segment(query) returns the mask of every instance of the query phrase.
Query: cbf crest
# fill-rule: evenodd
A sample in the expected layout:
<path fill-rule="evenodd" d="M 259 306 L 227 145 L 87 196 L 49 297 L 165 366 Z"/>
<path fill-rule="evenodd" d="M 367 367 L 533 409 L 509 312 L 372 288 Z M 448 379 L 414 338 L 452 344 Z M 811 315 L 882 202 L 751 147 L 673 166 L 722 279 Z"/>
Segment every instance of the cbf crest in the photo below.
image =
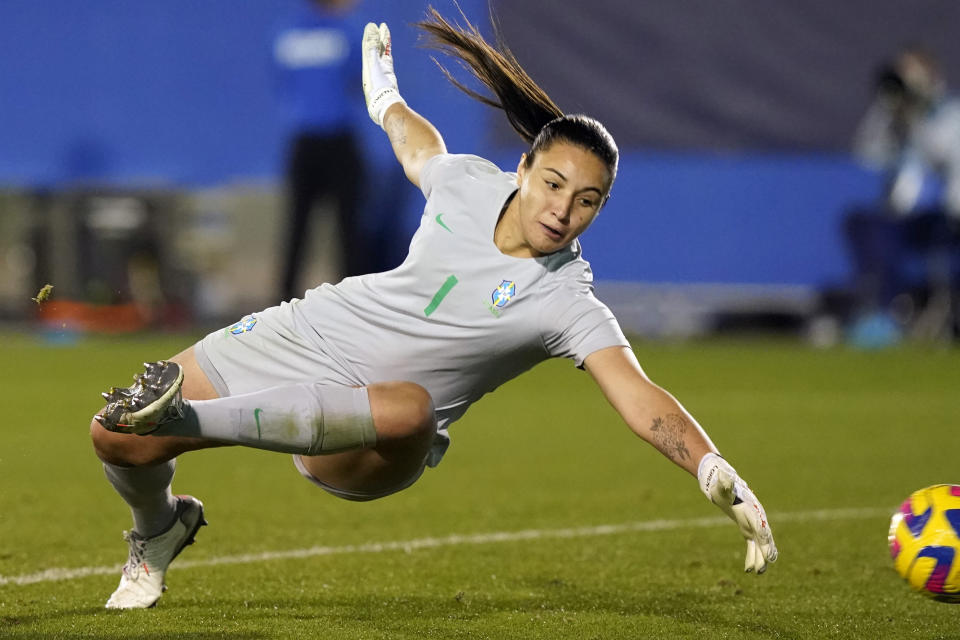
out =
<path fill-rule="evenodd" d="M 253 315 L 248 315 L 228 328 L 229 334 L 238 335 L 252 331 L 257 322 L 257 318 Z"/>
<path fill-rule="evenodd" d="M 515 281 L 503 280 L 492 293 L 491 296 L 492 303 L 496 308 L 501 309 L 507 305 L 516 294 L 516 286 Z"/>

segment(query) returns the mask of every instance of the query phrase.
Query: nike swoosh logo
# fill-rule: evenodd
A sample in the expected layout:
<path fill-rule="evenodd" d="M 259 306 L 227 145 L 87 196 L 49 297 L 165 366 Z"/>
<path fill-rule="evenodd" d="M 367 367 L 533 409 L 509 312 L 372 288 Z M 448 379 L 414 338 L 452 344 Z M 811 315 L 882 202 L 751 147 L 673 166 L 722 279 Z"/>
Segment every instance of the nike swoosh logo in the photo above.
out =
<path fill-rule="evenodd" d="M 448 231 L 448 232 L 453 233 L 453 232 L 441 219 L 444 214 L 442 213 L 437 215 L 435 219 L 438 224 L 443 228 Z"/>
<path fill-rule="evenodd" d="M 255 408 L 253 414 L 254 412 L 254 417 L 256 422 L 258 433 L 258 440 L 261 439 L 260 415 L 262 412 L 262 408 Z"/>

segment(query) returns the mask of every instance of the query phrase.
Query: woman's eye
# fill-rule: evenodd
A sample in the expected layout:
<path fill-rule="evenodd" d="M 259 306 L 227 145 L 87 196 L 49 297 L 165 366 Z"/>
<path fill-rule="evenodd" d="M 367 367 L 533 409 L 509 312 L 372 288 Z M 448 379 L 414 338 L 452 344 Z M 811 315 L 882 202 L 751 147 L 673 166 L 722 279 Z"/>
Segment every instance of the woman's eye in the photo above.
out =
<path fill-rule="evenodd" d="M 580 201 L 581 206 L 589 208 L 595 207 L 595 203 L 590 199 L 583 198 Z"/>
<path fill-rule="evenodd" d="M 559 189 L 559 185 L 557 183 L 550 181 L 546 181 L 547 186 L 552 190 L 556 190 Z"/>

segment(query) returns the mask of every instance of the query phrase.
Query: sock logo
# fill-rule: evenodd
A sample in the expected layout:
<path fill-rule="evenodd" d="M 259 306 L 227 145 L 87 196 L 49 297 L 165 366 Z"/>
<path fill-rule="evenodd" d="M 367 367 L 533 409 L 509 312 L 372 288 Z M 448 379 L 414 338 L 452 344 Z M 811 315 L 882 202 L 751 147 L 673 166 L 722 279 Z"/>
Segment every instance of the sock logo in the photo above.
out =
<path fill-rule="evenodd" d="M 257 428 L 258 440 L 261 439 L 260 415 L 262 412 L 262 408 L 255 408 L 253 412 Z"/>

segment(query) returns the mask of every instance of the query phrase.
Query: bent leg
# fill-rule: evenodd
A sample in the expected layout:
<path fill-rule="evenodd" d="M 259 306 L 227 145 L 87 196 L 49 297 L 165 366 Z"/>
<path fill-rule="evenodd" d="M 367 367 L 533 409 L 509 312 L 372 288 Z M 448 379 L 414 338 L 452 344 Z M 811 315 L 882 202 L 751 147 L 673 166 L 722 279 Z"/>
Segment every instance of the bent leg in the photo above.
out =
<path fill-rule="evenodd" d="M 110 483 L 131 509 L 135 532 L 146 539 L 168 530 L 178 514 L 178 501 L 170 489 L 175 469 L 175 456 L 186 451 L 220 445 L 215 442 L 192 438 L 159 438 L 111 432 L 102 427 L 96 420 L 91 420 L 90 433 L 96 453 L 103 463 L 105 474 Z M 216 393 L 206 376 L 197 365 L 192 347 L 172 358 L 184 368 L 182 392 L 186 397 L 215 397 Z"/>
<path fill-rule="evenodd" d="M 91 420 L 90 431 L 96 453 L 103 462 L 122 467 L 137 466 L 152 466 L 171 460 L 180 454 L 189 451 L 225 445 L 224 443 L 203 438 L 189 437 L 166 437 L 142 436 L 112 432 L 104 428 L 95 420 Z M 182 390 L 183 398 L 190 400 L 207 400 L 219 397 L 213 386 L 197 362 L 193 346 L 169 359 L 180 364 L 184 371 Z"/>
<path fill-rule="evenodd" d="M 184 369 L 185 418 L 166 423 L 151 435 L 139 436 L 108 432 L 95 422 L 91 428 L 97 453 L 104 462 L 121 467 L 148 467 L 164 463 L 187 451 L 227 444 L 234 444 L 303 455 L 299 463 L 318 483 L 347 492 L 383 494 L 409 484 L 421 471 L 435 435 L 436 422 L 432 400 L 423 386 L 408 382 L 376 383 L 363 388 L 333 387 L 304 383 L 284 385 L 220 399 L 197 363 L 191 348 L 174 358 Z"/>
<path fill-rule="evenodd" d="M 409 486 L 421 473 L 436 432 L 436 419 L 432 399 L 422 386 L 406 382 L 376 383 L 367 387 L 374 424 L 377 432 L 376 447 L 321 456 L 299 456 L 299 463 L 316 481 L 336 495 L 349 499 L 362 500 L 383 496 Z"/>
<path fill-rule="evenodd" d="M 414 383 L 406 382 L 375 383 L 365 387 L 351 387 L 301 382 L 276 386 L 252 392 L 206 401 L 183 402 L 183 418 L 164 423 L 149 437 L 160 440 L 171 436 L 176 443 L 221 442 L 309 457 L 322 456 L 318 462 L 306 463 L 312 468 L 323 467 L 325 476 L 332 474 L 343 482 L 349 481 L 364 484 L 385 474 L 390 483 L 397 476 L 404 478 L 419 470 L 434 438 L 436 425 L 432 400 L 424 388 Z M 337 457 L 345 452 L 354 454 Z"/>
<path fill-rule="evenodd" d="M 312 383 L 286 384 L 224 398 L 184 403 L 184 418 L 165 423 L 154 433 L 161 438 L 169 436 L 197 436 L 215 441 L 298 455 L 298 465 L 320 483 L 348 491 L 371 487 L 378 494 L 419 473 L 434 438 L 436 425 L 432 400 L 424 387 L 408 382 L 389 382 L 360 387 L 331 386 Z"/>

